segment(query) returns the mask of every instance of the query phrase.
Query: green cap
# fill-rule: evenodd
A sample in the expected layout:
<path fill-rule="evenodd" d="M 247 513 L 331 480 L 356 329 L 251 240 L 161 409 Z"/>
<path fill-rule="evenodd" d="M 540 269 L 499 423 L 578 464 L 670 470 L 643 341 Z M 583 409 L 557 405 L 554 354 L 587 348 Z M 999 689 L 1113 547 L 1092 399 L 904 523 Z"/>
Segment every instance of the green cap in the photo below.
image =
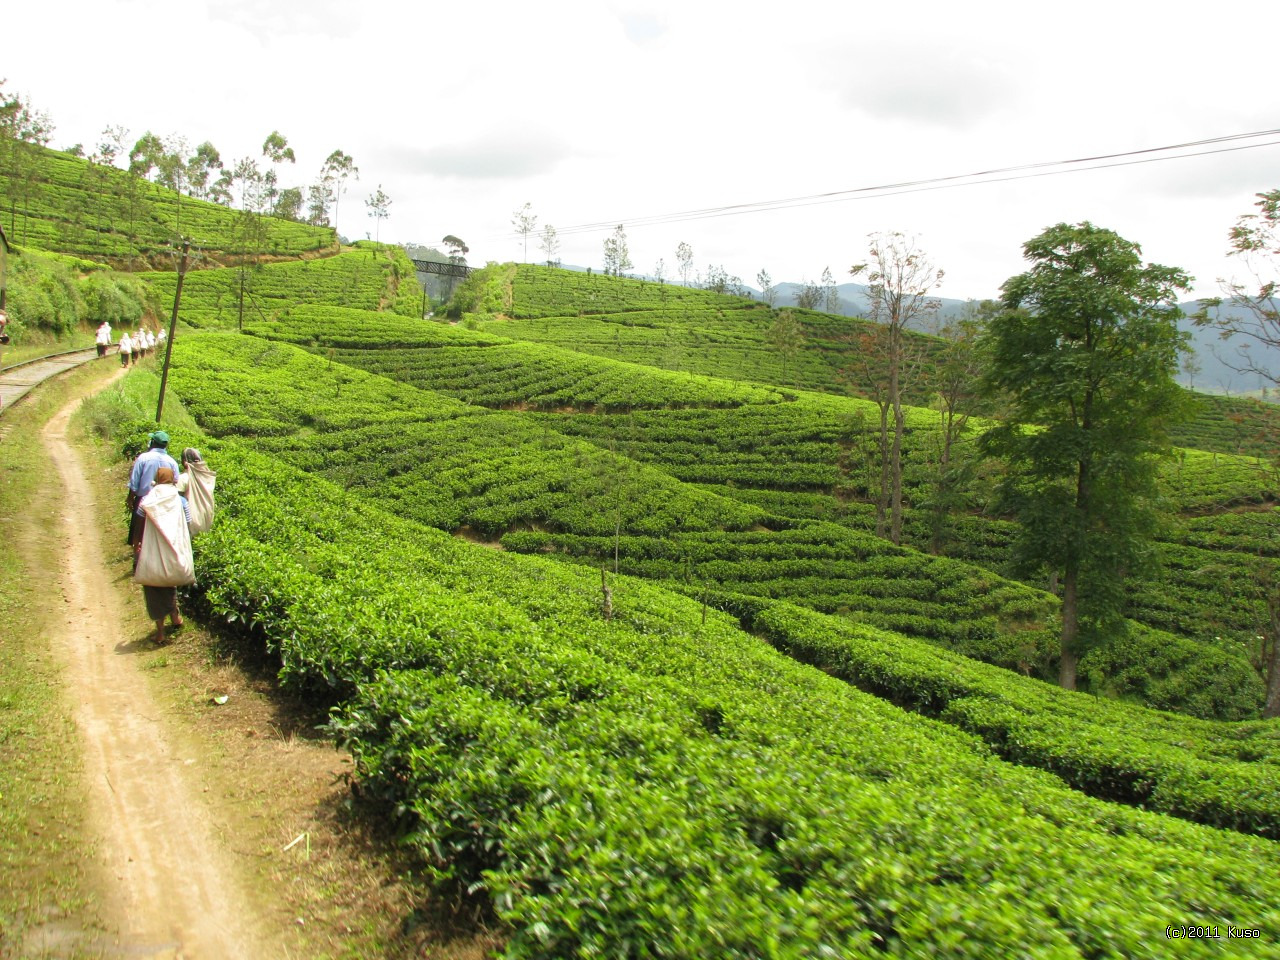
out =
<path fill-rule="evenodd" d="M 167 446 L 170 441 L 169 435 L 165 431 L 161 430 L 150 433 L 150 438 L 151 446 Z"/>

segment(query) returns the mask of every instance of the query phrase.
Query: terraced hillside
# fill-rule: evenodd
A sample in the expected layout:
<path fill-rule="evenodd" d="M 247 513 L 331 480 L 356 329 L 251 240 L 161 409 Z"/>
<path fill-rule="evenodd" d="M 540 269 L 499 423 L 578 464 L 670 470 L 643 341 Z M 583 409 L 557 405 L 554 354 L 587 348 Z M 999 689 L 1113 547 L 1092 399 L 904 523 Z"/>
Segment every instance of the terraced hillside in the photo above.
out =
<path fill-rule="evenodd" d="M 532 265 L 518 265 L 480 270 L 463 293 L 475 327 L 495 334 L 673 370 L 829 393 L 867 395 L 871 379 L 880 375 L 876 366 L 856 357 L 858 336 L 867 329 L 864 321 L 807 310 L 790 310 L 800 327 L 793 350 L 780 350 L 774 325 L 777 313 L 762 303 L 674 285 L 582 274 Z M 1182 445 L 1219 453 L 1270 456 L 1280 447 L 1280 406 L 1242 399 L 1200 394 L 1194 416 L 1177 434 Z M 927 371 L 943 347 L 936 338 L 912 333 L 913 350 L 922 356 L 919 369 Z M 934 386 L 920 379 L 903 387 L 911 403 L 932 403 Z"/>
<path fill-rule="evenodd" d="M 405 503 L 428 493 L 436 478 L 412 475 L 412 465 L 452 452 L 447 444 L 415 443 L 413 430 L 454 424 L 484 436 L 486 421 L 507 423 L 516 417 L 373 376 L 284 344 L 199 333 L 177 345 L 173 387 L 197 420 L 222 438 L 174 437 L 204 444 L 218 465 L 223 511 L 215 530 L 198 541 L 205 605 L 279 653 L 286 683 L 342 704 L 333 727 L 356 754 L 362 795 L 396 816 L 440 884 L 484 897 L 508 932 L 507 957 L 658 955 L 757 957 L 906 955 L 1059 957 L 1256 955 L 1256 943 L 1166 940 L 1166 928 L 1189 914 L 1274 936 L 1280 929 L 1275 843 L 1083 795 L 1024 763 L 1098 771 L 1094 792 L 1266 835 L 1274 818 L 1275 725 L 1206 723 L 1116 704 L 1125 737 L 1110 722 L 1088 728 L 1096 701 L 1002 671 L 967 673 L 925 644 L 775 601 L 740 600 L 732 618 L 637 578 L 613 577 L 607 607 L 597 571 L 471 545 L 406 517 Z M 843 665 L 911 664 L 903 690 L 953 683 L 943 716 L 955 723 L 968 705 L 973 727 L 998 728 L 978 707 L 1010 704 L 1034 721 L 1048 703 L 1057 713 L 1017 764 L 996 758 L 980 738 L 910 712 L 771 650 L 740 628 L 742 622 L 816 661 L 819 642 L 843 646 Z M 320 476 L 329 456 L 306 460 L 262 444 L 318 438 L 357 448 L 345 491 Z M 1159 785 L 1143 799 L 1123 792 L 1147 776 L 1153 761 Z M 402 489 L 396 500 L 375 479 L 386 474 Z M 857 650 L 852 639 L 883 644 L 881 654 Z M 242 440 L 269 410 L 267 429 Z"/>
<path fill-rule="evenodd" d="M 11 244 L 73 255 L 122 267 L 173 269 L 175 242 L 185 236 L 204 256 L 226 263 L 246 255 L 291 258 L 306 253 L 337 252 L 335 230 L 267 216 L 251 220 L 237 210 L 180 194 L 125 171 L 26 143 L 5 149 L 10 162 L 0 164 L 0 197 L 4 201 L 1 215 Z M 254 237 L 260 227 L 262 238 Z"/>
<path fill-rule="evenodd" d="M 1001 666 L 1040 676 L 1053 675 L 1055 602 L 1049 596 L 1008 584 L 1012 526 L 986 514 L 984 468 L 976 467 L 967 491 L 968 509 L 939 515 L 929 504 L 936 474 L 937 413 L 918 408 L 908 414 L 908 550 L 898 550 L 875 537 L 867 453 L 875 407 L 855 398 L 762 389 L 688 373 L 678 374 L 430 323 L 410 340 L 401 321 L 325 313 L 324 308 L 299 308 L 276 323 L 246 328 L 261 336 L 304 343 L 329 358 L 509 415 L 501 431 L 513 443 L 577 436 L 618 461 L 613 468 L 594 467 L 600 489 L 588 496 L 565 480 L 517 487 L 519 508 L 500 508 L 502 472 L 485 471 L 483 508 L 444 512 L 416 504 L 417 516 L 445 529 L 466 524 L 491 537 L 532 526 L 503 541 L 508 547 L 714 589 L 791 601 L 932 641 Z M 1131 616 L 1138 625 L 1127 639 L 1087 658 L 1084 666 L 1091 688 L 1209 717 L 1243 718 L 1257 711 L 1262 687 L 1248 657 L 1267 615 L 1265 595 L 1240 586 L 1256 582 L 1257 545 L 1275 534 L 1275 514 L 1264 509 L 1275 490 L 1249 460 L 1188 451 L 1169 467 L 1169 495 L 1177 499 L 1182 519 L 1165 536 L 1166 570 L 1158 580 L 1133 582 Z M 670 477 L 711 495 L 752 507 L 765 532 L 695 519 L 637 524 L 651 489 L 664 489 Z M 1208 556 L 1204 537 L 1213 517 L 1237 518 L 1245 513 L 1258 522 Z M 576 504 L 572 521 L 556 498 Z M 524 485 L 531 471 L 521 467 L 514 475 Z M 1201 532 L 1184 540 L 1182 523 Z M 440 490 L 456 490 L 456 481 L 440 480 Z"/>
<path fill-rule="evenodd" d="M 296 260 L 244 268 L 197 270 L 188 273 L 184 279 L 179 318 L 196 328 L 231 329 L 247 323 L 271 323 L 273 317 L 299 303 L 318 304 L 372 311 L 387 309 L 407 316 L 419 316 L 422 292 L 410 261 L 400 247 L 361 242 L 352 249 L 337 255 L 311 260 Z M 160 303 L 172 305 L 177 282 L 177 272 L 159 272 L 146 276 Z M 332 320 L 335 330 L 342 328 L 341 316 Z"/>

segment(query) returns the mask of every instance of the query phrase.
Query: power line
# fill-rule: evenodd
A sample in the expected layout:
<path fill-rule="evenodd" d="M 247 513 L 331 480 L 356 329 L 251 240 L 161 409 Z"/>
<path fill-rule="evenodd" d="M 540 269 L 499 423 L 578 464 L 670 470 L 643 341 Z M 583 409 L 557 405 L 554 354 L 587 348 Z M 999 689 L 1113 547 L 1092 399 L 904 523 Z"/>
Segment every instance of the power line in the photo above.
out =
<path fill-rule="evenodd" d="M 859 200 L 1057 175 L 1164 161 L 1280 145 L 1280 140 L 1240 144 L 1239 141 L 1280 136 L 1280 129 L 1235 134 L 1176 144 L 1063 160 L 1038 162 L 931 178 L 903 181 L 780 199 L 726 205 L 638 217 L 617 218 L 556 228 L 559 237 L 614 229 L 619 224 L 628 227 L 657 225 Z M 490 242 L 518 239 L 521 235 L 514 233 L 492 238 Z M 1150 155 L 1189 150 L 1167 156 Z M 1191 150 L 1196 147 L 1209 147 L 1213 149 Z M 1237 144 L 1232 146 L 1214 146 L 1221 144 Z"/>

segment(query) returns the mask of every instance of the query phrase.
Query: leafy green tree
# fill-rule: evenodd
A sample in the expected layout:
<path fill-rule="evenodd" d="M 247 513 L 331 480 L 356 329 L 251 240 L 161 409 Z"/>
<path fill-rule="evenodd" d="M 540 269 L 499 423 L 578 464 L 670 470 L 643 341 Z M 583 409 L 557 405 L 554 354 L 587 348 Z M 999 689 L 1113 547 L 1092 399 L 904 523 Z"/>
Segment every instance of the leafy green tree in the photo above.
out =
<path fill-rule="evenodd" d="M 38 168 L 35 148 L 47 146 L 53 134 L 54 126 L 48 114 L 37 110 L 23 97 L 7 93 L 3 88 L 4 81 L 0 79 L 0 167 L 9 179 L 9 215 L 11 239 L 17 241 L 16 214 L 20 201 L 25 218 L 35 186 Z"/>
<path fill-rule="evenodd" d="M 1188 289 L 1192 279 L 1179 269 L 1141 262 L 1139 246 L 1088 222 L 1076 225 L 1058 224 L 1023 245 L 1032 269 L 1007 280 L 1002 288 L 1003 310 L 992 318 L 984 343 L 988 364 L 983 380 L 984 393 L 1007 401 L 1007 419 L 982 437 L 983 451 L 1004 458 L 1007 471 L 998 488 L 1002 500 L 1020 519 L 1016 556 L 1026 570 L 1047 568 L 1062 585 L 1060 684 L 1075 689 L 1079 656 L 1124 631 L 1124 577 L 1150 566 L 1156 511 L 1158 461 L 1171 453 L 1170 429 L 1186 409 L 1185 393 L 1174 380 L 1185 339 L 1177 330 L 1177 294 Z"/>
<path fill-rule="evenodd" d="M 308 188 L 307 201 L 308 223 L 317 226 L 329 226 L 328 208 L 333 199 L 332 184 L 323 177 Z"/>
<path fill-rule="evenodd" d="M 289 187 L 280 191 L 276 199 L 272 212 L 275 217 L 290 220 L 298 220 L 303 206 L 303 195 L 300 187 Z"/>
<path fill-rule="evenodd" d="M 823 301 L 823 289 L 817 282 L 806 282 L 794 296 L 796 306 L 802 309 L 811 310 L 817 310 Z"/>

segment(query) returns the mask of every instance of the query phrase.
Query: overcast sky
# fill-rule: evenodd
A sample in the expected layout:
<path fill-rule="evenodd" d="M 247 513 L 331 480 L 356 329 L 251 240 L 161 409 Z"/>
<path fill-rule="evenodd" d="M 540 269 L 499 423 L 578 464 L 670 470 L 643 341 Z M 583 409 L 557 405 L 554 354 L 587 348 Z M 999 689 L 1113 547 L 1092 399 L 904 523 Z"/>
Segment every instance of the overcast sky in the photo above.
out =
<path fill-rule="evenodd" d="M 380 185 L 393 200 L 381 239 L 437 244 L 446 233 L 466 240 L 473 263 L 524 258 L 511 217 L 527 200 L 540 222 L 563 228 L 1133 150 L 1280 127 L 1280 95 L 1269 45 L 1280 16 L 1273 2 L 1027 2 L 782 3 L 553 0 L 547 3 L 356 3 L 351 0 L 75 0 L 6 5 L 0 76 L 54 119 L 53 146 L 95 145 L 107 124 L 215 143 L 225 162 L 260 154 L 265 135 L 278 128 L 296 150 L 299 163 L 281 176 L 283 186 L 313 182 L 326 155 L 338 148 L 353 156 L 361 175 L 340 201 L 337 226 L 350 239 L 374 232 L 363 200 Z M 987 298 L 1023 266 L 1020 245 L 1052 223 L 1090 220 L 1141 244 L 1146 259 L 1191 271 L 1201 294 L 1217 293 L 1216 278 L 1239 270 L 1225 256 L 1227 230 L 1260 191 L 1280 187 L 1280 145 L 1194 158 L 627 229 L 634 272 L 652 272 L 660 257 L 673 276 L 677 243 L 691 244 L 697 270 L 720 264 L 751 284 L 762 267 L 777 281 L 816 279 L 828 265 L 839 283 L 865 255 L 868 232 L 908 231 L 947 274 L 941 293 L 956 298 Z M 600 266 L 603 231 L 562 236 L 563 262 Z"/>

